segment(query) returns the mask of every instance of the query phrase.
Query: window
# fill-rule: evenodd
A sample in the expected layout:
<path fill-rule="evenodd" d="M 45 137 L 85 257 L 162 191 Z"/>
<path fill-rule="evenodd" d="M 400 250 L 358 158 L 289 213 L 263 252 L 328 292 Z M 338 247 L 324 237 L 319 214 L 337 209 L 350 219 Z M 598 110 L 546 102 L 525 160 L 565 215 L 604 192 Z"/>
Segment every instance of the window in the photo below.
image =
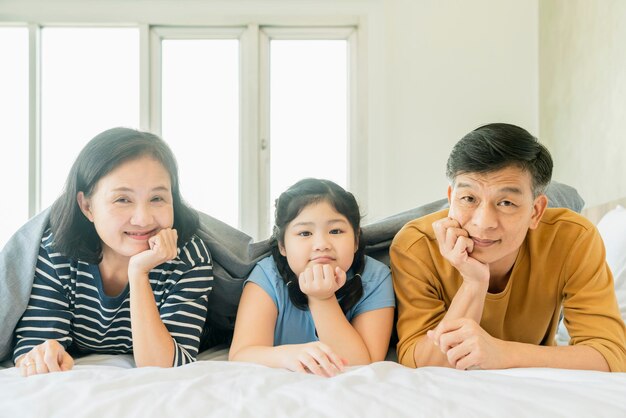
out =
<path fill-rule="evenodd" d="M 162 68 L 162 135 L 171 146 L 178 160 L 182 195 L 191 205 L 235 227 L 239 226 L 239 125 L 240 121 L 239 108 L 239 39 L 164 39 L 161 46 Z"/>
<path fill-rule="evenodd" d="M 106 129 L 118 126 L 139 128 L 139 31 L 135 28 L 46 28 L 41 30 L 41 71 L 42 75 L 41 106 L 41 177 L 42 208 L 49 206 L 61 192 L 70 167 L 81 149 L 91 138 Z"/>
<path fill-rule="evenodd" d="M 274 208 L 273 203 L 283 191 L 300 179 L 307 177 L 325 178 L 333 181 L 344 187 L 348 186 L 348 167 L 347 163 L 348 149 L 348 64 L 349 50 L 347 40 L 287 40 L 270 38 L 269 58 L 270 78 L 270 123 L 269 136 L 271 140 L 270 163 L 270 220 L 273 220 Z M 290 36 L 283 31 L 281 36 Z"/>
<path fill-rule="evenodd" d="M 356 76 L 356 30 L 353 26 L 324 28 L 265 26 L 253 24 L 220 27 L 152 26 L 144 24 L 133 27 L 43 26 L 33 24 L 26 28 L 3 28 L 0 32 L 1 52 L 12 65 L 0 67 L 0 83 L 6 82 L 13 89 L 0 96 L 0 106 L 10 106 L 15 113 L 15 103 L 23 103 L 21 116 L 11 117 L 13 124 L 0 126 L 1 133 L 17 138 L 9 154 L 12 165 L 2 164 L 9 173 L 20 172 L 21 183 L 13 183 L 22 215 L 0 232 L 0 243 L 30 216 L 53 203 L 61 191 L 72 163 L 86 142 L 101 131 L 116 126 L 145 129 L 161 135 L 175 152 L 179 166 L 182 195 L 192 206 L 244 231 L 256 239 L 266 239 L 271 232 L 274 200 L 289 186 L 303 177 L 328 178 L 345 187 L 354 187 L 354 168 L 349 165 L 354 153 L 353 137 Z"/>
<path fill-rule="evenodd" d="M 3 198 L 0 202 L 0 211 L 2 218 L 0 225 L 0 250 L 9 238 L 28 218 L 29 164 L 29 112 L 28 101 L 29 97 L 28 30 L 24 27 L 0 27 L 0 92 L 0 117 L 2 121 L 0 125 L 0 138 L 2 138 L 2 151 L 0 155 L 0 178 L 2 178 L 2 191 Z"/>
<path fill-rule="evenodd" d="M 355 28 L 266 28 L 251 25 L 225 29 L 152 27 L 152 62 L 161 66 L 153 69 L 153 107 L 151 129 L 164 137 L 176 154 L 180 168 L 181 190 L 185 198 L 192 206 L 245 231 L 256 239 L 265 239 L 271 234 L 274 201 L 282 191 L 303 177 L 328 178 L 345 187 L 349 185 L 348 169 L 350 138 L 350 86 Z"/>

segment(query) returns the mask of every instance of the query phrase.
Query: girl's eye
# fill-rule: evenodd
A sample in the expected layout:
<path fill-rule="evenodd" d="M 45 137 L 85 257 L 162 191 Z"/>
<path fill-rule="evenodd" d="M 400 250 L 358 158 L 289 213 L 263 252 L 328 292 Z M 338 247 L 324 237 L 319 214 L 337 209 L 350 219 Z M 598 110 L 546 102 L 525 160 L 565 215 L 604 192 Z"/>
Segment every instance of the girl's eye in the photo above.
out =
<path fill-rule="evenodd" d="M 329 232 L 331 234 L 342 234 L 343 232 L 343 230 L 339 229 L 334 229 Z"/>
<path fill-rule="evenodd" d="M 306 231 L 301 231 L 297 233 L 298 236 L 307 237 L 313 234 L 310 233 L 312 232 Z"/>

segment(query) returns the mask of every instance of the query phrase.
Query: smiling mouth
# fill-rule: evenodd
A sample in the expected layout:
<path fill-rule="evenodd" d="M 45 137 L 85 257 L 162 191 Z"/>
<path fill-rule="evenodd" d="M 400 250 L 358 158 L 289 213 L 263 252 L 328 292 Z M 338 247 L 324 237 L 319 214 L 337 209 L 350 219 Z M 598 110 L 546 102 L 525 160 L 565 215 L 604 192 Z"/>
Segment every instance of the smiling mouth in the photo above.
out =
<path fill-rule="evenodd" d="M 481 239 L 473 237 L 471 237 L 475 247 L 488 247 L 492 245 L 500 242 L 500 240 L 495 240 Z"/>
<path fill-rule="evenodd" d="M 146 240 L 148 239 L 155 234 L 156 230 L 152 229 L 154 230 L 144 231 L 128 231 L 124 233 L 132 239 L 139 240 Z"/>

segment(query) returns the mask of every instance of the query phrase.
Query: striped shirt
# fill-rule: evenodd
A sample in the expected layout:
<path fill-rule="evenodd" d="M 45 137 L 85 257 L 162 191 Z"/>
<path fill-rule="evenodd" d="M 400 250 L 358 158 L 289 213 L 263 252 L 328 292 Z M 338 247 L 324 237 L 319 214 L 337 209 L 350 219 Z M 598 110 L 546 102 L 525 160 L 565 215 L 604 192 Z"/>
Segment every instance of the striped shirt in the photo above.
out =
<path fill-rule="evenodd" d="M 35 277 L 28 305 L 15 330 L 14 361 L 21 355 L 47 340 L 55 339 L 67 349 L 71 347 L 82 353 L 96 353 L 119 354 L 132 352 L 133 347 L 131 330 L 129 285 L 117 296 L 105 295 L 99 266 L 68 258 L 54 250 L 52 233 L 48 230 L 43 235 L 35 271 Z M 150 270 L 149 278 L 160 317 L 173 339 L 175 348 L 172 364 L 178 366 L 195 361 L 207 313 L 208 295 L 212 288 L 212 262 L 208 249 L 203 241 L 196 236 L 179 248 L 177 257 Z"/>

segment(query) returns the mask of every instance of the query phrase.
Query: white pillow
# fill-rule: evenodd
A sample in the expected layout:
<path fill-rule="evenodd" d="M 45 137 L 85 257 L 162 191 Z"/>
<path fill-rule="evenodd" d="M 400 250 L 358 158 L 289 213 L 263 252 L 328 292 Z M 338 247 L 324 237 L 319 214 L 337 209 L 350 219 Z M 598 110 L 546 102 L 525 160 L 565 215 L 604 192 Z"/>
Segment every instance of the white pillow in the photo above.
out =
<path fill-rule="evenodd" d="M 606 256 L 607 262 L 613 274 L 617 300 L 622 317 L 626 322 L 626 209 L 619 205 L 616 208 L 606 213 L 598 223 L 597 227 L 603 239 L 606 250 Z"/>

